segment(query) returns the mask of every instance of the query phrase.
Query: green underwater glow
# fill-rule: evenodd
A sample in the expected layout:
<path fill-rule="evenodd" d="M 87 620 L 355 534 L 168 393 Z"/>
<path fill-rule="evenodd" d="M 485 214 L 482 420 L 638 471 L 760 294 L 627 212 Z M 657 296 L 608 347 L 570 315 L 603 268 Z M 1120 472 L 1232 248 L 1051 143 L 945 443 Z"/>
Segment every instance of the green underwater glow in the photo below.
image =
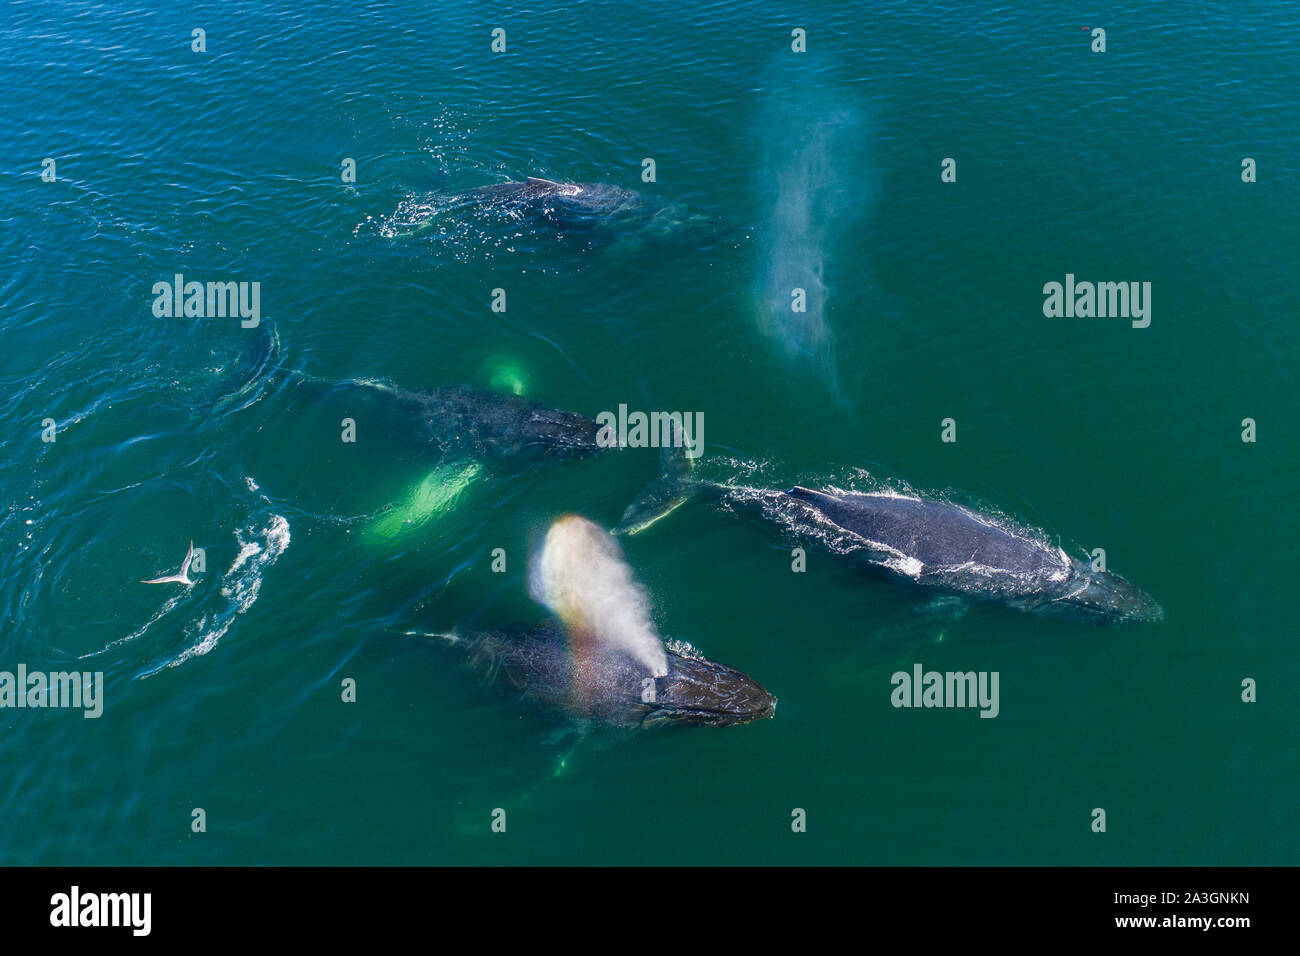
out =
<path fill-rule="evenodd" d="M 527 383 L 523 368 L 517 361 L 504 356 L 494 355 L 485 362 L 489 385 L 494 390 L 507 392 L 520 397 L 525 394 Z"/>
<path fill-rule="evenodd" d="M 375 541 L 389 541 L 417 530 L 434 518 L 453 509 L 458 498 L 481 472 L 482 466 L 478 461 L 439 466 L 423 478 L 406 497 L 394 505 L 367 526 L 364 533 L 367 539 Z"/>

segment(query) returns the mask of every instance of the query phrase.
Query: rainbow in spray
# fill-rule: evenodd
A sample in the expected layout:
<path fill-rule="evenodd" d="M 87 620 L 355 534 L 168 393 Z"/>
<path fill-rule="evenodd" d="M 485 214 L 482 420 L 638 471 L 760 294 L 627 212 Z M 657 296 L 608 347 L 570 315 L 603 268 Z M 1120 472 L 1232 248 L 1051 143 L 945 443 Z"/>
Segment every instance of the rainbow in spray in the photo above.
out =
<path fill-rule="evenodd" d="M 552 524 L 530 567 L 529 584 L 533 598 L 548 608 L 564 623 L 572 652 L 581 670 L 590 667 L 595 659 L 619 652 L 641 665 L 648 677 L 663 677 L 668 673 L 667 652 L 652 619 L 649 595 L 635 577 L 617 541 L 608 532 L 578 515 L 565 515 Z"/>

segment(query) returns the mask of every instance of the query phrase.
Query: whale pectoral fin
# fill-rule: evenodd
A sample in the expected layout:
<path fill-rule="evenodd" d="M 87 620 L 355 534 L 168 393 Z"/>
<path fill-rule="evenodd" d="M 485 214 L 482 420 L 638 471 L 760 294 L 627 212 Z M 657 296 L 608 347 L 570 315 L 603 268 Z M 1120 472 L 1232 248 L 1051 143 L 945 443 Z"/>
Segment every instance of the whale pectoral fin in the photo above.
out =
<path fill-rule="evenodd" d="M 935 619 L 953 622 L 960 620 L 970 610 L 971 602 L 967 599 L 958 595 L 943 595 L 934 598 L 927 602 L 922 609 L 923 613 Z"/>
<path fill-rule="evenodd" d="M 556 761 L 552 774 L 552 778 L 558 777 L 565 772 L 573 756 L 584 743 L 587 735 L 586 728 L 570 728 L 569 732 L 573 733 L 575 738 L 573 743 Z"/>
<path fill-rule="evenodd" d="M 642 491 L 625 510 L 618 525 L 611 531 L 615 534 L 633 535 L 645 530 L 683 505 L 691 498 L 690 489 L 685 490 L 676 482 L 664 476 L 653 482 Z"/>
<path fill-rule="evenodd" d="M 482 465 L 476 461 L 442 465 L 432 471 L 414 487 L 407 496 L 367 525 L 363 535 L 372 540 L 390 541 L 420 528 L 433 519 L 452 510 L 460 496 L 482 472 Z"/>
<path fill-rule="evenodd" d="M 675 423 L 670 425 L 671 442 L 660 450 L 661 477 L 643 489 L 626 509 L 612 533 L 632 535 L 641 532 L 685 504 L 698 490 L 699 484 L 693 476 L 693 460 L 688 456 Z"/>
<path fill-rule="evenodd" d="M 531 185 L 538 185 L 560 187 L 562 184 L 542 178 L 529 176 L 531 177 L 526 177 L 526 182 Z"/>

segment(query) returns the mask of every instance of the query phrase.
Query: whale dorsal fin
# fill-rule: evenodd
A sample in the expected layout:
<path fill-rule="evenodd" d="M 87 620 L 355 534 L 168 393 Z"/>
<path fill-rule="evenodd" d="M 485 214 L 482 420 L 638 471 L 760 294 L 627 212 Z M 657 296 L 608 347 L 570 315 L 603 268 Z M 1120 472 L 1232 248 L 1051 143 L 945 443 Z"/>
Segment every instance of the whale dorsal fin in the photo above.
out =
<path fill-rule="evenodd" d="M 824 491 L 809 488 L 799 485 L 795 485 L 785 493 L 789 497 L 803 502 L 815 508 L 831 501 L 836 500 L 836 496 Z"/>
<path fill-rule="evenodd" d="M 819 498 L 827 497 L 825 493 L 817 490 L 798 485 L 794 485 L 787 493 L 791 496 L 797 498 L 810 501 Z"/>

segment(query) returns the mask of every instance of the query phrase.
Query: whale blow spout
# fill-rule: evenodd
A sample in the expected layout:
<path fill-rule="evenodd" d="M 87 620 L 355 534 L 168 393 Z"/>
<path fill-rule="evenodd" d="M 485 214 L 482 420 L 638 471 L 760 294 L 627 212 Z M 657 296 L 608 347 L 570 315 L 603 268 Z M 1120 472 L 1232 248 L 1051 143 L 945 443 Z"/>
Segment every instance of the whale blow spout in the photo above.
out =
<path fill-rule="evenodd" d="M 625 561 L 617 541 L 605 530 L 578 515 L 568 515 L 554 521 L 530 567 L 529 582 L 531 595 L 558 616 L 567 626 L 578 657 L 600 650 L 621 652 L 641 664 L 651 678 L 667 675 L 667 653 L 651 618 L 649 597 Z"/>

